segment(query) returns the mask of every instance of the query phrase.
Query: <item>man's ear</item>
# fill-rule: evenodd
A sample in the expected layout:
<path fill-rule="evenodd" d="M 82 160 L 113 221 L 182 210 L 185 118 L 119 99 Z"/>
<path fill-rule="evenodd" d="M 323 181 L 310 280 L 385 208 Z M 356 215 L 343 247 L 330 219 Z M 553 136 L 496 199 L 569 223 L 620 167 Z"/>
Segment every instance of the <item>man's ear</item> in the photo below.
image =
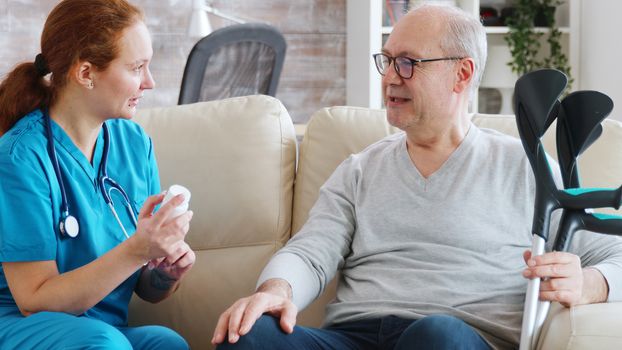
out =
<path fill-rule="evenodd" d="M 95 75 L 95 71 L 94 67 L 90 62 L 86 61 L 82 61 L 77 63 L 73 69 L 73 73 L 72 74 L 76 80 L 78 84 L 88 89 L 92 89 L 94 86 Z"/>
<path fill-rule="evenodd" d="M 454 86 L 454 92 L 461 93 L 468 89 L 471 86 L 473 78 L 474 78 L 475 64 L 472 58 L 468 57 L 467 58 L 461 59 L 458 65 L 456 72 L 456 78 Z"/>

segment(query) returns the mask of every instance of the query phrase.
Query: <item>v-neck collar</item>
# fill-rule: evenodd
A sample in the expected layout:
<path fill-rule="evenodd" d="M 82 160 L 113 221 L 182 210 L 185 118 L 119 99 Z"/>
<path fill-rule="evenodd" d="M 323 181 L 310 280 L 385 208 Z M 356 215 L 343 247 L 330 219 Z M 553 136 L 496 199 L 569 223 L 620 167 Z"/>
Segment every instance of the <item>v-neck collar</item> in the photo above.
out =
<path fill-rule="evenodd" d="M 80 166 L 86 174 L 94 183 L 99 174 L 99 164 L 100 166 L 103 150 L 103 145 L 104 141 L 103 136 L 103 130 L 100 130 L 96 143 L 93 158 L 93 164 L 90 163 L 86 157 L 74 143 L 67 134 L 54 120 L 50 118 L 51 126 L 55 141 L 55 146 L 60 145 Z"/>
<path fill-rule="evenodd" d="M 400 147 L 403 161 L 407 162 L 412 170 L 411 174 L 413 178 L 419 185 L 427 187 L 430 183 L 434 182 L 434 178 L 442 177 L 449 172 L 453 171 L 453 170 L 464 157 L 461 156 L 469 151 L 473 145 L 476 138 L 480 130 L 471 122 L 468 130 L 464 138 L 455 150 L 451 154 L 445 162 L 434 172 L 427 177 L 427 178 L 422 175 L 413 162 L 409 155 L 407 147 L 407 137 L 405 133 Z"/>

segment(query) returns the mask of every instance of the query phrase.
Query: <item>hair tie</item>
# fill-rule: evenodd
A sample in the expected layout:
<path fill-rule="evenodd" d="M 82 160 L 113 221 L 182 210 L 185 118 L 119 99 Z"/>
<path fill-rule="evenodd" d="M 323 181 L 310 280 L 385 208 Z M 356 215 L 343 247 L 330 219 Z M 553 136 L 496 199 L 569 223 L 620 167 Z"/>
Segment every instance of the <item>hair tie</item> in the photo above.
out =
<path fill-rule="evenodd" d="M 34 63 L 35 67 L 37 71 L 40 76 L 44 76 L 51 72 L 50 71 L 44 58 L 42 54 L 40 53 L 36 55 Z"/>

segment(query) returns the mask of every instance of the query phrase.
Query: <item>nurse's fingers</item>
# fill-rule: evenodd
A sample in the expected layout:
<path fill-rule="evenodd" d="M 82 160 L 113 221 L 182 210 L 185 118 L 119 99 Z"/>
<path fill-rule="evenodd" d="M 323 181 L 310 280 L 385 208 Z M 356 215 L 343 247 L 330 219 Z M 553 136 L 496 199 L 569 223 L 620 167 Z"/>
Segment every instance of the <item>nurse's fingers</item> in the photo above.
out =
<path fill-rule="evenodd" d="M 178 241 L 180 242 L 175 243 L 171 250 L 163 260 L 159 266 L 165 268 L 173 265 L 183 256 L 187 253 L 190 249 L 186 242 L 182 241 Z"/>
<path fill-rule="evenodd" d="M 179 269 L 183 270 L 193 265 L 196 259 L 196 256 L 194 252 L 190 249 L 186 251 L 174 261 L 172 259 L 170 260 L 167 259 L 171 266 L 175 266 L 178 270 Z"/>
<path fill-rule="evenodd" d="M 161 258 L 153 259 L 148 262 L 147 267 L 150 270 L 152 270 L 156 268 L 161 264 L 164 259 L 163 257 Z"/>
<path fill-rule="evenodd" d="M 182 235 L 181 238 L 185 237 L 189 230 L 189 224 L 193 216 L 193 211 L 190 210 L 185 213 L 173 219 L 166 224 L 173 228 L 176 231 Z"/>
<path fill-rule="evenodd" d="M 179 259 L 169 268 L 162 269 L 172 278 L 179 280 L 191 269 L 194 263 L 195 258 L 194 253 L 190 251 Z"/>
<path fill-rule="evenodd" d="M 184 256 L 190 252 L 194 253 L 190 247 L 187 242 L 182 241 L 178 241 L 180 242 L 175 243 L 175 247 L 173 249 L 166 257 L 162 262 L 162 266 L 166 267 L 174 265 L 178 263 L 180 259 L 184 258 Z"/>
<path fill-rule="evenodd" d="M 190 250 L 180 259 L 176 262 L 178 267 L 184 271 L 193 266 L 196 260 L 196 256 L 193 250 Z"/>
<path fill-rule="evenodd" d="M 161 193 L 156 195 L 150 196 L 146 199 L 143 205 L 140 210 L 139 214 L 138 219 L 147 218 L 151 217 L 156 206 L 161 203 L 164 198 L 165 194 Z"/>
<path fill-rule="evenodd" d="M 161 206 L 157 212 L 153 214 L 154 224 L 159 227 L 163 225 L 172 214 L 176 207 L 183 203 L 185 197 L 181 194 L 174 197 L 169 201 L 165 204 Z"/>

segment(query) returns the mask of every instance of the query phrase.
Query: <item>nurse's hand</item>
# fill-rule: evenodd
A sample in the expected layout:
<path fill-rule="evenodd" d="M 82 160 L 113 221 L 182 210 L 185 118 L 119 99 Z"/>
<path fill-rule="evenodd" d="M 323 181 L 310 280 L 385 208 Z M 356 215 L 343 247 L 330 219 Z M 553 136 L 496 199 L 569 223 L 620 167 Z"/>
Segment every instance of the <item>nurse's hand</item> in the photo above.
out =
<path fill-rule="evenodd" d="M 190 270 L 195 260 L 195 254 L 184 241 L 180 241 L 175 251 L 175 255 L 169 256 L 154 267 L 151 268 L 143 267 L 140 278 L 135 290 L 136 294 L 144 300 L 154 303 L 160 302 L 168 297 L 176 291 L 180 284 L 181 279 L 186 272 Z"/>
<path fill-rule="evenodd" d="M 185 241 L 180 241 L 174 254 L 167 257 L 160 262 L 155 268 L 160 274 L 164 274 L 164 278 L 177 281 L 181 279 L 185 274 L 186 272 L 190 270 L 194 263 L 196 258 L 195 253 Z"/>
<path fill-rule="evenodd" d="M 173 257 L 181 257 L 178 252 L 183 251 L 182 244 L 189 229 L 189 224 L 194 213 L 190 211 L 174 218 L 170 217 L 175 208 L 182 203 L 184 199 L 182 195 L 178 195 L 162 206 L 158 211 L 154 213 L 154 208 L 164 200 L 164 194 L 158 194 L 147 198 L 139 214 L 137 230 L 134 235 L 126 241 L 133 245 L 133 251 L 145 262 L 160 258 Z M 183 261 L 180 263 L 185 263 L 188 261 Z"/>

